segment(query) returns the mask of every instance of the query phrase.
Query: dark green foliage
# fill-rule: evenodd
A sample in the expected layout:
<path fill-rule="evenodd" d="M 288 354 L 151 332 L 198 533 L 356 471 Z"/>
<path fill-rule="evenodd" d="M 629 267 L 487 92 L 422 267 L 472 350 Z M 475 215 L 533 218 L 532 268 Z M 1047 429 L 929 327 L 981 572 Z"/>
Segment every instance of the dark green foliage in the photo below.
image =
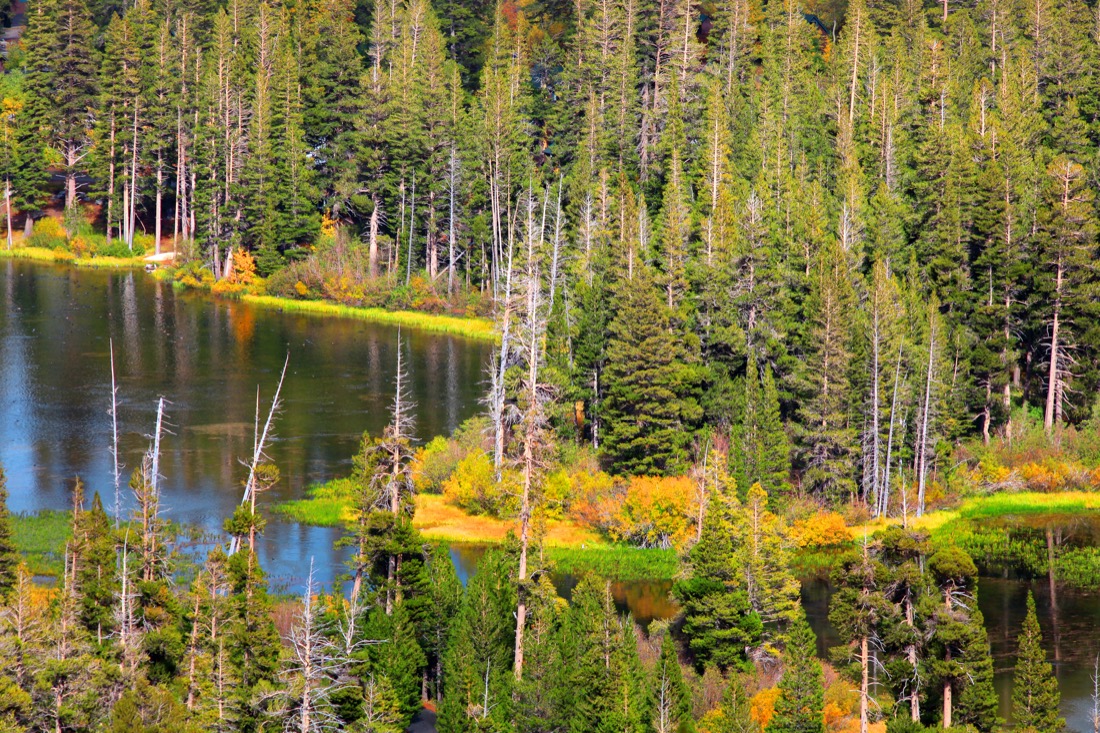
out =
<path fill-rule="evenodd" d="M 748 651 L 760 643 L 763 630 L 762 622 L 750 603 L 740 562 L 740 516 L 719 498 L 715 497 L 706 516 L 700 541 L 692 548 L 689 559 L 692 576 L 676 583 L 673 591 L 683 610 L 683 634 L 687 640 L 687 649 L 699 669 L 712 663 L 723 669 L 739 668 L 748 664 Z"/>
<path fill-rule="evenodd" d="M 512 664 L 515 626 L 511 615 L 516 603 L 511 557 L 492 549 L 483 556 L 474 575 L 468 583 L 459 612 L 453 623 L 443 667 L 446 682 L 443 700 L 439 710 L 438 727 L 444 733 L 457 733 L 475 728 L 479 729 L 502 730 L 510 718 L 511 691 L 513 686 Z"/>
<path fill-rule="evenodd" d="M 9 497 L 4 469 L 0 465 L 0 598 L 6 597 L 15 586 L 17 570 L 20 559 L 14 540 L 11 515 L 8 509 L 7 504 Z"/>
<path fill-rule="evenodd" d="M 816 639 L 803 614 L 791 626 L 783 656 L 783 673 L 778 686 L 780 691 L 775 707 L 775 713 L 767 727 L 767 733 L 823 733 L 825 729 L 824 718 L 824 696 L 822 668 L 816 657 Z"/>
<path fill-rule="evenodd" d="M 1056 733 L 1065 728 L 1065 720 L 1059 716 L 1060 695 L 1057 682 L 1042 646 L 1042 635 L 1038 621 L 1033 594 L 1029 591 L 1027 599 L 1027 614 L 1020 632 L 1016 666 L 1013 677 L 1013 723 L 1021 729 L 1037 731 L 1035 733 Z"/>
<path fill-rule="evenodd" d="M 611 336 L 608 345 L 606 375 L 607 391 L 601 418 L 606 427 L 602 450 L 614 472 L 648 475 L 677 474 L 687 466 L 690 431 L 702 414 L 697 400 L 698 376 L 682 343 L 672 330 L 670 316 L 648 274 L 640 267 L 633 280 L 623 280 L 618 287 L 617 312 L 609 327 Z"/>

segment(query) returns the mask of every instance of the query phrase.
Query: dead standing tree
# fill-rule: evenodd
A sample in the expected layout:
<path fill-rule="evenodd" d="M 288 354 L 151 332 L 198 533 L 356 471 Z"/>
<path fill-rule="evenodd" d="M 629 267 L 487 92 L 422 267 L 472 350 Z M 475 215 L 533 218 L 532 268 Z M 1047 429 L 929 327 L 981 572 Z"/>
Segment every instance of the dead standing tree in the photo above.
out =
<path fill-rule="evenodd" d="M 251 518 L 256 516 L 256 496 L 271 487 L 277 478 L 277 473 L 272 465 L 267 463 L 266 447 L 273 436 L 273 427 L 274 419 L 281 405 L 280 397 L 289 361 L 289 352 L 284 362 L 273 400 L 261 432 L 259 424 L 259 404 L 260 396 L 258 388 L 254 432 L 254 444 L 252 458 L 247 464 L 249 471 L 241 504 L 249 506 Z M 256 526 L 255 521 L 250 521 L 248 529 L 249 549 L 255 551 Z M 233 556 L 240 548 L 241 534 L 234 535 L 230 542 L 229 554 Z"/>

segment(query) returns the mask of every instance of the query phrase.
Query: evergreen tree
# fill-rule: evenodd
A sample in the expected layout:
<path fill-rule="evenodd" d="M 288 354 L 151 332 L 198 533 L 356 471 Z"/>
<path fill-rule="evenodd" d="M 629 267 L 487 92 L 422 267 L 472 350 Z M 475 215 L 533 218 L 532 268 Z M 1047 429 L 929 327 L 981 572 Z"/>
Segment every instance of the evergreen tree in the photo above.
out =
<path fill-rule="evenodd" d="M 1015 725 L 1023 730 L 1032 730 L 1038 733 L 1057 733 L 1065 728 L 1066 721 L 1059 716 L 1060 697 L 1057 680 L 1042 648 L 1042 635 L 1037 616 L 1033 594 L 1029 590 L 1027 600 L 1027 613 L 1018 638 L 1018 653 L 1013 679 L 1013 720 Z"/>
<path fill-rule="evenodd" d="M 821 733 L 825 730 L 824 715 L 824 684 L 822 668 L 816 657 L 816 638 L 803 613 L 791 626 L 783 656 L 783 673 L 778 686 L 780 693 L 775 704 L 775 712 L 766 728 L 766 733 Z"/>
<path fill-rule="evenodd" d="M 760 618 L 750 602 L 742 562 L 746 552 L 741 540 L 747 527 L 744 513 L 731 489 L 710 499 L 699 540 L 692 548 L 688 557 L 689 576 L 675 584 L 673 592 L 683 608 L 683 624 L 681 631 L 687 641 L 687 647 L 698 669 L 712 663 L 723 669 L 739 669 L 748 663 L 748 651 L 760 643 L 763 630 Z"/>
<path fill-rule="evenodd" d="M 609 327 L 611 337 L 608 345 L 606 375 L 607 391 L 602 413 L 606 428 L 602 452 L 615 472 L 653 475 L 678 473 L 686 467 L 691 431 L 702 413 L 697 400 L 698 378 L 681 342 L 672 330 L 667 306 L 660 299 L 644 267 L 639 266 L 633 279 L 623 280 L 616 289 L 617 312 Z"/>
<path fill-rule="evenodd" d="M 4 468 L 0 465 L 0 600 L 7 598 L 16 587 L 18 580 L 18 571 L 21 561 L 19 553 L 14 541 L 11 515 L 7 504 L 9 496 Z"/>
<path fill-rule="evenodd" d="M 693 733 L 695 727 L 691 715 L 691 696 L 682 674 L 677 654 L 676 646 L 671 634 L 666 630 L 663 636 L 660 653 L 651 675 L 650 689 L 652 728 L 656 733 Z"/>

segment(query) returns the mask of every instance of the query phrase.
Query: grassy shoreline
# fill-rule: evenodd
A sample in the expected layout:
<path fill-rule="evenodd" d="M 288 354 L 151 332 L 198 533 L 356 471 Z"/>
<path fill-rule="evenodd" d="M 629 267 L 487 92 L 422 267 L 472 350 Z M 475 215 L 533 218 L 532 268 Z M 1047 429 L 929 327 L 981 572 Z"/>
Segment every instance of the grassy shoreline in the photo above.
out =
<path fill-rule="evenodd" d="M 10 249 L 4 248 L 0 249 L 0 259 L 14 259 L 30 261 L 71 265 L 77 267 L 107 269 L 132 269 L 144 267 L 145 263 L 143 257 L 115 257 L 111 256 L 95 257 L 78 257 L 68 251 L 50 249 L 38 247 L 14 247 Z"/>
<path fill-rule="evenodd" d="M 258 307 L 276 310 L 287 313 L 299 313 L 313 316 L 350 318 L 365 321 L 412 328 L 423 331 L 457 336 L 489 342 L 498 342 L 500 338 L 491 319 L 433 314 L 416 311 L 393 311 L 375 307 L 356 307 L 323 300 L 301 300 L 277 296 L 243 294 L 238 296 L 223 296 Z M 69 265 L 77 267 L 97 269 L 135 269 L 145 267 L 145 257 L 78 257 L 70 252 L 45 248 L 16 246 L 11 249 L 0 247 L 0 259 L 8 259 Z M 171 281 L 169 268 L 158 267 L 153 276 L 164 281 Z M 190 288 L 195 289 L 211 294 L 208 288 Z"/>
<path fill-rule="evenodd" d="M 679 559 L 676 550 L 636 548 L 610 542 L 592 530 L 565 519 L 548 521 L 543 528 L 543 551 L 559 572 L 576 575 L 591 571 L 615 581 L 662 581 L 674 579 L 679 571 Z M 417 498 L 413 525 L 426 540 L 453 545 L 502 545 L 519 529 L 516 521 L 471 515 L 447 503 L 442 495 L 419 494 Z M 355 520 L 341 487 L 343 479 L 312 487 L 307 499 L 285 502 L 275 506 L 276 513 L 288 520 L 316 526 L 346 527 Z"/>
<path fill-rule="evenodd" d="M 419 330 L 461 336 L 472 339 L 494 342 L 499 340 L 493 321 L 485 318 L 430 314 L 417 311 L 393 311 L 375 307 L 356 307 L 323 300 L 301 300 L 277 296 L 243 294 L 237 300 L 259 307 L 273 309 L 288 313 L 299 313 L 317 316 L 350 318 L 390 325 L 411 327 Z"/>

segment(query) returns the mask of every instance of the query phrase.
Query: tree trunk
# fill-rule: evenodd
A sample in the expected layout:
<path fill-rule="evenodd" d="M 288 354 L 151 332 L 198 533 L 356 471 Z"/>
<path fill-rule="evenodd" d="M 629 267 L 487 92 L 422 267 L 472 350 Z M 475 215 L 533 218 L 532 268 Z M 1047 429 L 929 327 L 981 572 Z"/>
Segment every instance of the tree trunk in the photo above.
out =
<path fill-rule="evenodd" d="M 1056 408 L 1056 403 L 1059 392 L 1058 385 L 1059 337 L 1061 298 L 1064 275 L 1064 270 L 1060 257 L 1056 269 L 1055 297 L 1052 326 L 1051 338 L 1050 359 L 1048 373 L 1048 386 L 1045 409 L 1044 422 L 1045 431 L 1049 434 L 1053 431 Z"/>
<path fill-rule="evenodd" d="M 373 206 L 373 210 L 370 217 L 369 224 L 369 271 L 372 278 L 378 277 L 378 234 L 380 202 L 377 194 L 372 194 Z"/>
<path fill-rule="evenodd" d="M 163 154 L 158 152 L 156 176 L 155 211 L 154 255 L 160 255 L 160 249 L 162 229 L 162 212 L 163 190 Z"/>

